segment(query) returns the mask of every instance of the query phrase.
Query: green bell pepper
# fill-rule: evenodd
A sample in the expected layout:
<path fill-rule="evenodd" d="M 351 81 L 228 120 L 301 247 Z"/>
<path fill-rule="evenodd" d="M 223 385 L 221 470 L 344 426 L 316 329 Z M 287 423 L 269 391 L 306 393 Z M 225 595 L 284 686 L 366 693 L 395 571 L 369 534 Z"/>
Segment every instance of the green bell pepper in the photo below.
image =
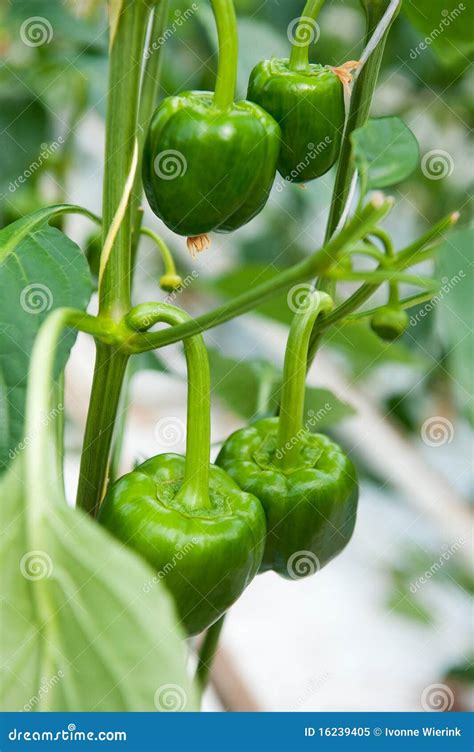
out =
<path fill-rule="evenodd" d="M 284 577 L 295 579 L 315 572 L 340 553 L 351 537 L 355 524 L 358 496 L 358 484 L 355 468 L 341 448 L 326 436 L 311 433 L 303 424 L 304 408 L 304 389 L 309 338 L 316 318 L 321 311 L 332 309 L 332 301 L 325 293 L 315 292 L 309 296 L 302 312 L 295 315 L 290 331 L 285 357 L 280 413 L 280 418 L 266 418 L 232 434 L 221 449 L 216 462 L 229 473 L 242 488 L 259 498 L 264 508 L 267 521 L 267 536 L 261 571 L 272 569 Z"/>
<path fill-rule="evenodd" d="M 188 392 L 186 457 L 171 453 L 162 454 L 151 458 L 113 484 L 107 494 L 99 513 L 99 521 L 113 534 L 149 562 L 173 595 L 179 616 L 189 634 L 199 633 L 217 620 L 236 600 L 258 571 L 263 553 L 266 529 L 265 516 L 259 500 L 241 489 L 224 470 L 209 463 L 210 443 L 210 378 L 207 352 L 201 334 L 185 340 L 185 351 L 188 369 Z M 176 324 L 189 320 L 188 316 L 178 308 L 164 304 L 152 304 L 152 320 Z"/>
<path fill-rule="evenodd" d="M 251 220 L 265 205 L 275 176 L 280 144 L 280 128 L 270 115 L 255 103 L 244 101 L 234 103 L 237 65 L 237 34 L 235 13 L 232 0 L 212 0 L 217 25 L 219 45 L 219 60 L 215 93 L 190 91 L 166 99 L 159 105 L 152 118 L 145 146 L 143 165 L 143 180 L 146 196 L 153 211 L 172 230 L 181 235 L 194 237 L 213 231 L 228 232 L 236 229 Z M 196 243 L 197 250 L 203 247 Z"/>
<path fill-rule="evenodd" d="M 399 338 L 405 332 L 409 325 L 409 317 L 405 310 L 389 305 L 387 305 L 375 312 L 370 319 L 370 325 L 372 329 L 379 337 L 385 341 L 393 341 Z"/>
<path fill-rule="evenodd" d="M 297 183 L 309 181 L 319 177 L 328 171 L 336 161 L 340 150 L 345 117 L 343 84 L 336 72 L 329 67 L 317 64 L 308 64 L 308 48 L 316 29 L 315 18 L 325 0 L 308 0 L 295 35 L 290 58 L 264 60 L 257 64 L 250 76 L 247 98 L 258 104 L 275 118 L 282 130 L 282 143 L 278 164 L 278 171 L 285 180 Z"/>

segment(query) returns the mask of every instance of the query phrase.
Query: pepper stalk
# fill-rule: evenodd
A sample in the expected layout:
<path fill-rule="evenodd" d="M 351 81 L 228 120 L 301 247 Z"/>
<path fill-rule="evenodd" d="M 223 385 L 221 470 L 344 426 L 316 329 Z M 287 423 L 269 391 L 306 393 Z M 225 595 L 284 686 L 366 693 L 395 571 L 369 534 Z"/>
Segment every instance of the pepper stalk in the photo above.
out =
<path fill-rule="evenodd" d="M 293 71 L 304 71 L 308 69 L 309 63 L 309 46 L 314 41 L 315 31 L 317 28 L 316 20 L 322 7 L 323 7 L 325 0 L 307 0 L 295 31 L 289 61 L 289 69 Z"/>
<path fill-rule="evenodd" d="M 315 321 L 320 314 L 331 311 L 335 305 L 327 293 L 316 291 L 308 295 L 294 317 L 290 329 L 285 354 L 283 377 L 283 384 L 278 427 L 277 450 L 278 461 L 283 470 L 287 472 L 296 469 L 300 463 L 300 437 L 304 429 L 303 423 L 307 356 L 310 337 Z"/>
<path fill-rule="evenodd" d="M 187 422 L 185 472 L 182 485 L 176 496 L 176 500 L 182 503 L 188 509 L 211 507 L 209 495 L 209 476 L 211 423 L 210 414 L 210 371 L 207 351 L 201 333 L 184 340 L 184 348 L 187 366 Z M 127 324 L 137 330 L 145 330 L 159 322 L 167 323 L 173 326 L 190 321 L 191 317 L 181 309 L 164 303 L 147 303 L 135 306 L 126 317 Z"/>

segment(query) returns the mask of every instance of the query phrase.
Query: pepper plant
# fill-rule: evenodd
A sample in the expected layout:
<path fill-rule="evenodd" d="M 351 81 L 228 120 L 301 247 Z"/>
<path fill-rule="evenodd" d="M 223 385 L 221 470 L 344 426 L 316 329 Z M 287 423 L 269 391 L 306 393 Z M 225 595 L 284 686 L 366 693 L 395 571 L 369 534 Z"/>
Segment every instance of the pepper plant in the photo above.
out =
<path fill-rule="evenodd" d="M 3 707 L 20 710 L 34 693 L 42 676 L 62 676 L 39 700 L 37 710 L 166 710 L 166 687 L 179 694 L 175 709 L 196 710 L 212 661 L 225 614 L 258 573 L 271 569 L 292 580 L 295 557 L 308 554 L 315 565 L 301 574 L 312 574 L 338 554 L 349 541 L 356 522 L 358 486 L 355 464 L 331 438 L 310 431 L 304 420 L 305 376 L 328 332 L 341 323 L 366 319 L 379 337 L 391 341 L 404 333 L 408 309 L 432 298 L 438 281 L 410 269 L 433 257 L 441 240 L 459 216 L 453 212 L 398 251 L 381 223 L 394 208 L 393 198 L 379 191 L 403 180 L 419 163 L 416 138 L 398 118 L 368 119 L 387 36 L 400 8 L 400 0 L 361 0 L 366 18 L 365 46 L 359 61 L 341 60 L 337 68 L 309 62 L 308 20 L 314 24 L 323 2 L 310 0 L 301 8 L 288 58 L 260 62 L 251 75 L 247 100 L 235 102 L 238 43 L 233 0 L 210 0 L 218 36 L 218 59 L 214 92 L 183 92 L 158 102 L 160 56 L 153 45 L 167 25 L 167 0 L 121 0 L 109 3 L 109 73 L 101 217 L 83 207 L 61 203 L 27 214 L 0 230 L 0 274 L 9 294 L 1 304 L 5 357 L 1 370 L 3 426 L 1 443 L 3 516 L 7 537 L 4 553 L 2 623 L 12 624 L 5 642 Z M 144 194 L 153 212 L 174 232 L 187 238 L 195 265 L 217 231 L 230 233 L 264 211 L 277 170 L 288 183 L 314 181 L 338 162 L 324 242 L 305 258 L 195 318 L 162 300 L 136 304 L 132 293 L 137 252 L 143 235 L 153 239 L 164 264 L 162 290 L 179 292 L 183 278 L 158 230 L 142 226 Z M 203 332 L 252 310 L 282 292 L 291 294 L 301 290 L 288 337 L 278 409 L 271 416 L 268 398 L 259 419 L 226 439 L 215 465 L 210 464 L 210 377 Z M 187 456 L 165 454 L 150 458 L 120 478 L 115 471 L 124 411 L 120 401 L 129 365 L 139 354 L 183 342 L 188 367 Z M 64 369 L 77 331 L 93 337 L 97 354 L 82 448 L 75 509 L 66 505 L 63 485 Z M 98 313 L 88 312 L 93 274 L 81 249 L 52 223 L 70 212 L 82 215 L 99 227 Z M 53 294 L 39 317 L 14 320 L 9 299 L 26 300 L 39 278 L 41 295 Z M 206 631 L 199 654 L 196 681 L 188 675 L 185 636 Z M 380 288 L 388 290 L 386 303 L 370 309 L 366 304 Z M 358 283 L 353 294 L 341 295 L 340 281 Z M 402 283 L 420 288 L 408 298 L 401 294 Z M 360 256 L 371 262 L 370 269 L 357 263 Z"/>

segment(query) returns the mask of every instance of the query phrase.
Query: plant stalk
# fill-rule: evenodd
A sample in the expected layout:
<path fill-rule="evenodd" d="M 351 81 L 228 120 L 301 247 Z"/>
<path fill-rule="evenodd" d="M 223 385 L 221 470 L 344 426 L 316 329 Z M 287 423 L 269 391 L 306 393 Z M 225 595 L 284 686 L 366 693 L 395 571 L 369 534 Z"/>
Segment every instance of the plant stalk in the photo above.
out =
<path fill-rule="evenodd" d="M 202 693 L 206 687 L 214 658 L 217 651 L 218 643 L 224 622 L 225 618 L 225 614 L 207 629 L 205 636 L 199 651 L 198 665 L 196 671 L 196 681 Z"/>
<path fill-rule="evenodd" d="M 334 236 L 328 243 L 305 260 L 278 274 L 275 278 L 256 286 L 218 308 L 168 330 L 155 332 L 139 332 L 132 334 L 124 345 L 130 353 L 155 349 L 184 339 L 202 331 L 219 325 L 259 305 L 276 293 L 282 291 L 322 273 L 335 263 L 340 253 L 347 247 L 356 243 L 363 237 L 390 211 L 393 203 L 390 198 L 384 198 L 379 194 L 375 194 L 372 199 L 363 209 L 359 215 L 353 217 L 339 234 Z"/>
<path fill-rule="evenodd" d="M 131 177 L 134 153 L 137 146 L 137 129 L 143 52 L 148 18 L 153 3 L 145 0 L 125 0 L 110 52 L 106 132 L 102 225 L 104 247 L 108 238 L 111 243 L 110 252 L 105 264 L 99 287 L 99 311 L 111 318 L 120 319 L 130 309 L 131 265 L 131 238 L 133 223 L 130 196 L 126 202 L 115 237 L 107 238 L 124 198 L 124 190 L 127 182 Z"/>
<path fill-rule="evenodd" d="M 316 19 L 320 11 L 324 4 L 325 0 L 307 0 L 295 32 L 289 60 L 289 69 L 293 71 L 304 71 L 308 69 L 309 61 L 309 48 L 314 39 L 316 26 Z"/>
<path fill-rule="evenodd" d="M 96 342 L 96 358 L 91 395 L 82 451 L 76 505 L 95 517 L 106 489 L 109 455 L 124 376 L 129 356 L 122 350 Z"/>
<path fill-rule="evenodd" d="M 200 508 L 210 506 L 209 487 L 210 437 L 210 372 L 207 351 L 201 334 L 197 334 L 184 340 L 184 347 L 187 366 L 187 425 L 185 470 L 183 483 L 176 497 L 188 509 Z M 192 320 L 188 314 L 176 307 L 163 303 L 144 303 L 131 310 L 127 317 L 127 323 L 134 328 L 147 328 L 159 322 L 169 323 L 172 327 Z"/>
<path fill-rule="evenodd" d="M 152 0 L 124 0 L 110 51 L 102 220 L 103 246 L 99 287 L 99 313 L 103 318 L 119 322 L 129 310 L 131 301 L 131 242 L 134 223 L 130 196 L 134 180 L 133 165 L 138 157 L 137 133 L 143 53 L 149 14 L 156 3 Z M 96 360 L 82 452 L 77 497 L 77 505 L 93 515 L 97 512 L 106 487 L 109 457 L 117 409 L 128 356 L 123 350 L 97 342 Z"/>
<path fill-rule="evenodd" d="M 324 292 L 314 291 L 307 296 L 302 305 L 301 310 L 296 312 L 291 325 L 285 353 L 282 388 L 282 393 L 279 414 L 277 445 L 277 452 L 278 462 L 283 471 L 290 472 L 300 465 L 300 435 L 304 428 L 303 424 L 305 391 L 306 369 L 309 342 L 312 329 L 317 318 L 322 312 L 330 312 L 334 306 L 332 299 Z"/>
<path fill-rule="evenodd" d="M 332 236 L 342 216 L 349 195 L 355 167 L 351 158 L 352 150 L 351 134 L 354 130 L 363 126 L 367 122 L 378 78 L 386 41 L 392 24 L 401 7 L 401 1 L 393 3 L 393 11 L 390 16 L 384 18 L 389 4 L 386 0 L 369 0 L 365 3 L 366 13 L 366 29 L 364 47 L 368 45 L 373 35 L 381 31 L 376 29 L 384 19 L 385 27 L 376 47 L 369 56 L 360 70 L 355 81 L 352 91 L 349 112 L 344 133 L 333 192 L 326 233 L 326 240 Z"/>
<path fill-rule="evenodd" d="M 237 77 L 237 69 L 238 47 L 237 24 L 233 0 L 211 0 L 218 34 L 218 62 L 217 75 L 213 101 L 214 107 L 219 110 L 228 110 L 232 105 L 234 100 Z"/>

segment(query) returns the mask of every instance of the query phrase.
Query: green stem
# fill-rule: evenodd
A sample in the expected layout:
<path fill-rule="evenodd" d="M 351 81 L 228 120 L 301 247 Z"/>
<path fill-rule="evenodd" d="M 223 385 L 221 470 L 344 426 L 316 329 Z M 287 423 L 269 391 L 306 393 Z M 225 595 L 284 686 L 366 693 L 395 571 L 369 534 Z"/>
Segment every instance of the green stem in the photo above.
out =
<path fill-rule="evenodd" d="M 359 71 L 352 90 L 349 112 L 346 123 L 341 147 L 325 237 L 327 241 L 336 230 L 342 218 L 350 193 L 355 167 L 352 157 L 352 148 L 351 135 L 355 129 L 363 126 L 367 122 L 381 64 L 386 41 L 392 24 L 401 7 L 401 0 L 392 0 L 390 4 L 387 0 L 363 0 L 366 12 L 366 26 L 364 46 L 366 50 L 372 41 L 376 40 L 376 45 L 365 60 L 363 66 Z M 319 346 L 319 334 L 317 328 L 312 334 L 309 349 L 308 368 L 309 368 Z M 336 282 L 322 279 L 318 286 L 334 297 L 336 293 Z"/>
<path fill-rule="evenodd" d="M 285 354 L 283 377 L 283 383 L 278 426 L 277 453 L 279 464 L 285 472 L 290 472 L 297 467 L 300 461 L 300 435 L 303 429 L 306 370 L 309 341 L 314 324 L 320 313 L 332 311 L 334 304 L 332 300 L 326 293 L 314 291 L 305 299 L 301 312 L 297 311 L 293 319 L 290 329 Z"/>
<path fill-rule="evenodd" d="M 130 401 L 131 364 L 129 360 L 127 365 L 117 408 L 117 412 L 112 439 L 109 468 L 109 482 L 113 484 L 119 476 L 120 465 L 125 437 L 128 412 Z"/>
<path fill-rule="evenodd" d="M 108 473 L 108 462 L 117 410 L 129 355 L 122 350 L 96 342 L 96 358 L 91 395 L 82 451 L 77 496 L 77 506 L 83 509 L 93 516 L 97 514 L 102 499 L 105 492 Z"/>
<path fill-rule="evenodd" d="M 317 17 L 321 9 L 324 4 L 325 0 L 307 0 L 294 35 L 289 61 L 289 69 L 293 71 L 304 71 L 308 69 L 309 61 L 309 48 L 314 38 L 314 28 Z"/>
<path fill-rule="evenodd" d="M 376 47 L 369 56 L 364 65 L 358 74 L 351 95 L 351 101 L 338 164 L 326 234 L 326 240 L 333 234 L 342 216 L 349 194 L 355 167 L 351 157 L 352 153 L 351 135 L 354 130 L 365 125 L 368 119 L 373 96 L 377 82 L 386 41 L 392 24 L 401 6 L 401 1 L 393 6 L 392 14 L 386 15 L 388 1 L 370 0 L 366 4 L 366 14 L 367 18 L 365 40 L 364 46 L 368 45 L 373 35 L 381 31 L 379 25 L 383 21 L 384 29 Z"/>
<path fill-rule="evenodd" d="M 99 311 L 103 318 L 119 322 L 130 308 L 131 286 L 131 240 L 135 222 L 132 212 L 131 194 L 136 176 L 133 172 L 133 163 L 140 159 L 137 134 L 143 51 L 149 14 L 156 3 L 151 0 L 124 0 L 110 51 L 107 111 L 102 223 L 103 245 L 99 283 Z M 106 485 L 110 450 L 116 416 L 128 355 L 118 347 L 105 345 L 97 340 L 96 360 L 82 452 L 77 497 L 77 505 L 93 515 L 97 513 Z"/>
<path fill-rule="evenodd" d="M 210 506 L 209 493 L 210 431 L 210 372 L 207 351 L 202 336 L 198 334 L 185 340 L 184 345 L 187 367 L 188 396 L 187 401 L 187 426 L 185 470 L 183 483 L 176 497 L 189 509 L 200 508 Z M 130 311 L 126 318 L 128 325 L 135 329 L 147 329 L 160 321 L 174 326 L 192 321 L 188 314 L 176 307 L 163 303 L 146 303 L 137 306 Z"/>
<path fill-rule="evenodd" d="M 232 106 L 234 100 L 237 77 L 238 46 L 237 23 L 233 0 L 211 0 L 217 28 L 218 40 L 218 62 L 217 75 L 213 103 L 214 107 L 220 110 L 226 110 Z"/>
<path fill-rule="evenodd" d="M 435 284 L 431 278 L 427 278 L 416 275 L 408 274 L 400 272 L 393 268 L 385 268 L 387 269 L 362 272 L 349 272 L 336 270 L 327 272 L 328 278 L 346 281 L 383 282 L 387 281 L 393 283 L 402 283 L 424 287 L 428 288 L 432 288 Z"/>
<path fill-rule="evenodd" d="M 141 234 L 148 236 L 152 239 L 158 248 L 163 262 L 165 274 L 168 275 L 177 276 L 176 268 L 173 257 L 168 247 L 162 238 L 149 228 L 143 227 L 141 230 Z"/>
<path fill-rule="evenodd" d="M 424 234 L 411 244 L 397 254 L 397 263 L 403 268 L 409 264 L 412 263 L 418 252 L 422 251 L 428 247 L 434 242 L 440 242 L 444 233 L 457 223 L 460 216 L 458 212 L 453 212 L 440 220 L 440 221 L 428 229 Z"/>
<path fill-rule="evenodd" d="M 390 237 L 387 232 L 380 228 L 375 228 L 371 231 L 370 235 L 380 240 L 383 246 L 385 253 L 388 258 L 393 258 L 395 253 L 392 241 Z"/>
<path fill-rule="evenodd" d="M 396 306 L 401 309 L 408 309 L 420 304 L 433 300 L 433 291 L 427 291 L 399 300 Z M 359 321 L 363 319 L 370 318 L 384 306 L 378 306 L 371 309 L 358 312 L 346 317 L 346 321 Z"/>
<path fill-rule="evenodd" d="M 137 148 L 137 128 L 143 51 L 151 0 L 124 0 L 110 54 L 107 113 L 103 200 L 103 246 L 108 253 L 106 241 L 113 224 L 119 222 L 115 237 L 109 237 L 110 249 L 109 255 L 100 259 L 103 265 L 99 289 L 99 310 L 112 318 L 119 319 L 127 312 L 130 306 L 131 270 L 131 238 L 133 223 L 130 197 L 125 194 L 125 186 L 132 176 L 132 168 Z M 121 217 L 117 214 L 121 205 L 124 211 Z"/>
<path fill-rule="evenodd" d="M 455 225 L 459 218 L 458 212 L 454 212 L 441 220 L 423 235 L 407 247 L 396 254 L 394 268 L 400 270 L 418 261 L 420 254 L 430 244 L 440 243 L 445 232 Z M 342 319 L 347 317 L 353 313 L 373 295 L 383 282 L 382 280 L 376 283 L 365 283 L 351 296 L 334 310 L 333 313 L 321 319 L 318 329 L 322 332 Z M 407 299 L 407 301 L 424 302 L 426 298 L 424 293 Z M 430 254 L 436 249 L 433 244 Z"/>
<path fill-rule="evenodd" d="M 225 614 L 207 629 L 203 642 L 199 651 L 198 665 L 196 671 L 196 680 L 201 693 L 205 690 L 214 658 L 216 653 L 219 639 L 225 619 Z"/>
<path fill-rule="evenodd" d="M 131 213 L 133 225 L 132 238 L 132 270 L 136 248 L 138 244 L 141 218 L 138 214 L 143 195 L 142 178 L 142 164 L 143 150 L 151 118 L 155 108 L 159 92 L 161 76 L 161 69 L 163 57 L 163 46 L 161 43 L 156 50 L 157 41 L 162 35 L 167 21 L 169 8 L 169 0 L 161 0 L 154 9 L 149 40 L 149 48 L 145 58 L 141 91 L 137 133 L 138 145 L 138 159 L 137 170 L 131 196 Z"/>
<path fill-rule="evenodd" d="M 365 206 L 359 215 L 353 217 L 342 230 L 325 245 L 307 259 L 280 273 L 274 278 L 256 286 L 218 308 L 168 330 L 149 333 L 138 333 L 131 335 L 125 345 L 129 352 L 139 352 L 158 348 L 184 339 L 202 331 L 219 325 L 253 308 L 279 292 L 322 273 L 337 261 L 339 254 L 347 247 L 355 244 L 371 230 L 390 210 L 393 202 L 390 198 L 386 199 L 375 193 L 371 201 Z"/>

